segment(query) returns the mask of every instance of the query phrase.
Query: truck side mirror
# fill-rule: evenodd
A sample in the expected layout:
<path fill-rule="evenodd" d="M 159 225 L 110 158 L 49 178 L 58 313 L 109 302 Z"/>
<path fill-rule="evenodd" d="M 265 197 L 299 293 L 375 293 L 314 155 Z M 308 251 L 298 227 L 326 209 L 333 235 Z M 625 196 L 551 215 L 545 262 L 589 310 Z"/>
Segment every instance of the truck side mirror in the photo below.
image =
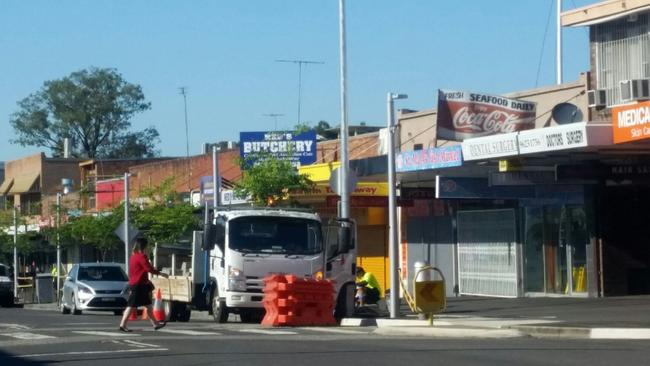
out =
<path fill-rule="evenodd" d="M 339 253 L 346 253 L 353 247 L 352 242 L 352 237 L 351 228 L 347 226 L 341 226 L 338 231 L 338 235 Z"/>

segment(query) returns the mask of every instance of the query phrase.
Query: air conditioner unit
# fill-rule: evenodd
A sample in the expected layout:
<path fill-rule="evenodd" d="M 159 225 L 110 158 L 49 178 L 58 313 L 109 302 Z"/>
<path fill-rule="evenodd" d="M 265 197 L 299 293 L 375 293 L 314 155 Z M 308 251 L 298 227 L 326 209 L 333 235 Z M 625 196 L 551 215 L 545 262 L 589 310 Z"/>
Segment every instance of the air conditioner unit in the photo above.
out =
<path fill-rule="evenodd" d="M 621 100 L 625 102 L 641 100 L 650 99 L 650 79 L 633 79 L 631 80 L 624 80 L 620 82 L 620 88 Z"/>
<path fill-rule="evenodd" d="M 587 92 L 588 104 L 589 107 L 602 107 L 606 106 L 607 99 L 606 96 L 606 90 L 604 89 L 597 89 L 595 90 L 588 90 Z"/>

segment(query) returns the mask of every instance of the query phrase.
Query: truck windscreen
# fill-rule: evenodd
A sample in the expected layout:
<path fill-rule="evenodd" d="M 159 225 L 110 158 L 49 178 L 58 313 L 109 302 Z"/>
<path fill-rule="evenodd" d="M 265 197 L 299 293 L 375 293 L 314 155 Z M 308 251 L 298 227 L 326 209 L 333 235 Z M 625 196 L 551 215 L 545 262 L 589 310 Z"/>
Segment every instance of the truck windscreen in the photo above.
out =
<path fill-rule="evenodd" d="M 264 216 L 266 217 L 242 217 L 234 219 L 229 222 L 229 247 L 234 250 L 246 253 L 263 253 L 293 255 L 319 253 L 322 249 L 322 237 L 320 223 L 314 220 L 295 218 Z"/>

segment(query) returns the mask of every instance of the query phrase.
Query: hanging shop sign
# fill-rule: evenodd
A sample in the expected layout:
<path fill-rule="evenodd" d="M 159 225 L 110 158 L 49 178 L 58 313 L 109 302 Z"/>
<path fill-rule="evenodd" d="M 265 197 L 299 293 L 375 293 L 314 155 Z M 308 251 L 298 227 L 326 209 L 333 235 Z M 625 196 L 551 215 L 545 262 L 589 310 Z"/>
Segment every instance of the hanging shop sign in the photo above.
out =
<path fill-rule="evenodd" d="M 436 193 L 435 188 L 431 187 L 401 187 L 400 190 L 400 198 L 405 199 L 409 199 L 413 200 L 418 199 L 436 199 Z"/>
<path fill-rule="evenodd" d="M 257 160 L 266 156 L 270 156 L 279 159 L 288 160 L 292 162 L 295 166 L 313 164 L 316 160 L 316 133 L 313 129 L 299 134 L 291 132 L 240 132 L 240 156 L 247 165 L 254 165 Z"/>
<path fill-rule="evenodd" d="M 635 180 L 650 181 L 650 164 L 633 164 L 611 165 L 579 165 L 560 165 L 556 166 L 556 178 L 558 181 L 565 180 Z"/>
<path fill-rule="evenodd" d="M 536 108 L 536 103 L 527 101 L 486 94 L 463 91 L 439 90 L 438 95 L 437 124 L 437 139 L 460 141 L 483 136 L 509 133 L 535 128 Z"/>
<path fill-rule="evenodd" d="M 489 186 L 509 186 L 547 184 L 555 184 L 555 171 L 511 171 L 509 172 L 494 172 L 489 175 Z"/>
<path fill-rule="evenodd" d="M 561 150 L 591 146 L 600 146 L 611 145 L 612 141 L 611 136 L 611 130 L 609 124 L 589 124 L 586 122 L 581 122 L 533 130 L 523 131 L 518 134 L 519 151 L 520 155 Z"/>
<path fill-rule="evenodd" d="M 614 143 L 622 143 L 650 138 L 650 101 L 646 102 L 613 108 L 612 113 L 613 121 L 612 125 L 613 133 L 613 139 Z"/>
<path fill-rule="evenodd" d="M 462 166 L 462 152 L 460 144 L 459 145 L 444 147 L 398 153 L 395 160 L 397 172 L 405 172 L 452 167 Z"/>
<path fill-rule="evenodd" d="M 510 156 L 515 156 L 519 153 L 517 141 L 517 132 L 504 134 L 468 139 L 461 143 L 463 160 L 467 161 L 495 158 Z"/>
<path fill-rule="evenodd" d="M 436 198 L 479 199 L 504 199 L 527 198 L 531 198 L 535 197 L 535 186 L 490 186 L 487 178 L 453 178 L 436 176 Z"/>

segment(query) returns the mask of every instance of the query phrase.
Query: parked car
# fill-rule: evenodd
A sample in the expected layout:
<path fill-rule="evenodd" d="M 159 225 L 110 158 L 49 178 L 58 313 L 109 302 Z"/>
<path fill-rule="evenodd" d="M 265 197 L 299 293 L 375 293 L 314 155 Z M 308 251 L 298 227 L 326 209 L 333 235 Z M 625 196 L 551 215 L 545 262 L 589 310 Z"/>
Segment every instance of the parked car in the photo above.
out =
<path fill-rule="evenodd" d="M 82 263 L 73 265 L 63 285 L 60 306 L 61 313 L 79 315 L 83 310 L 106 311 L 113 311 L 115 315 L 121 315 L 126 306 L 128 294 L 128 278 L 123 269 L 121 264 L 113 263 Z"/>
<path fill-rule="evenodd" d="M 5 307 L 10 307 L 14 305 L 14 300 L 13 281 L 10 267 L 0 263 L 0 306 Z"/>

